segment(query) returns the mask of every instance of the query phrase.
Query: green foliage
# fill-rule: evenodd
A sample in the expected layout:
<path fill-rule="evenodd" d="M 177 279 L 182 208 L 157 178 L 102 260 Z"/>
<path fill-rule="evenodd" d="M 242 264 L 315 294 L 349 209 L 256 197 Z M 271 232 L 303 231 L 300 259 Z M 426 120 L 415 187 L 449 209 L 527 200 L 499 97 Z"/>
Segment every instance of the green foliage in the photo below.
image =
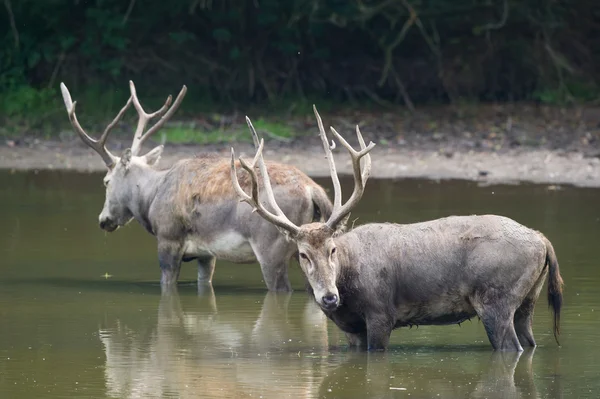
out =
<path fill-rule="evenodd" d="M 296 98 L 299 105 L 290 111 L 310 110 L 311 99 L 317 98 L 342 103 L 415 104 L 432 102 L 530 100 L 554 103 L 597 100 L 600 82 L 599 20 L 594 2 L 587 0 L 560 1 L 548 0 L 497 1 L 469 0 L 394 1 L 384 0 L 226 0 L 222 1 L 174 0 L 167 2 L 135 2 L 112 0 L 6 0 L 4 13 L 0 13 L 0 118 L 27 115 L 34 108 L 38 115 L 57 105 L 58 85 L 62 80 L 79 93 L 97 92 L 94 113 L 112 112 L 126 95 L 126 81 L 133 78 L 148 98 L 157 99 L 186 83 L 191 89 L 186 103 L 201 104 L 213 108 L 259 104 L 273 109 L 291 105 L 289 99 Z"/>
<path fill-rule="evenodd" d="M 183 127 L 168 127 L 162 129 L 166 143 L 185 143 L 208 144 L 226 143 L 238 141 L 238 136 L 242 139 L 242 134 L 238 135 L 237 132 L 225 132 L 221 130 L 214 130 L 205 132 L 195 128 L 181 126 Z"/>
<path fill-rule="evenodd" d="M 237 142 L 250 142 L 251 138 L 246 125 L 230 127 L 221 129 L 216 129 L 205 131 L 193 126 L 179 125 L 181 126 L 169 126 L 162 129 L 162 133 L 165 141 L 171 143 L 219 144 Z M 268 121 L 262 118 L 252 122 L 260 136 L 266 135 L 275 139 L 289 139 L 296 136 L 287 125 L 274 121 Z"/>
<path fill-rule="evenodd" d="M 57 99 L 55 91 L 50 89 L 38 89 L 22 84 L 7 84 L 3 88 L 0 98 L 0 136 L 5 135 L 12 135 L 32 130 L 39 131 L 43 129 L 43 122 L 54 115 L 57 109 Z"/>
<path fill-rule="evenodd" d="M 4 95 L 0 99 L 0 112 L 9 117 L 16 117 L 21 115 L 28 116 L 41 112 L 48 112 L 48 103 L 53 102 L 56 93 L 52 90 L 48 89 L 36 89 L 29 86 L 19 85 L 5 91 Z"/>
<path fill-rule="evenodd" d="M 261 118 L 253 122 L 254 127 L 258 132 L 263 131 L 268 132 L 270 136 L 275 136 L 279 138 L 290 138 L 294 135 L 291 130 L 287 125 L 275 122 L 270 122 L 265 120 Z"/>

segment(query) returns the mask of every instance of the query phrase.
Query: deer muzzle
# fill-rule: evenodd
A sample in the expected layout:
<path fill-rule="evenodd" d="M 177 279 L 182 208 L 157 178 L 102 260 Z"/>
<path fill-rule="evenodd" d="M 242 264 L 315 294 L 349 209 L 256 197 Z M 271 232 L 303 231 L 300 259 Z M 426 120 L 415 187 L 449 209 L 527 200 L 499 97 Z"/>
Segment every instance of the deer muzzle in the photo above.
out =
<path fill-rule="evenodd" d="M 101 216 L 99 220 L 99 227 L 104 230 L 108 232 L 111 232 L 117 229 L 118 225 L 116 222 L 107 217 L 103 217 Z"/>
<path fill-rule="evenodd" d="M 340 303 L 338 295 L 330 292 L 326 293 L 321 299 L 321 305 L 324 310 L 330 311 L 334 310 L 338 307 Z"/>

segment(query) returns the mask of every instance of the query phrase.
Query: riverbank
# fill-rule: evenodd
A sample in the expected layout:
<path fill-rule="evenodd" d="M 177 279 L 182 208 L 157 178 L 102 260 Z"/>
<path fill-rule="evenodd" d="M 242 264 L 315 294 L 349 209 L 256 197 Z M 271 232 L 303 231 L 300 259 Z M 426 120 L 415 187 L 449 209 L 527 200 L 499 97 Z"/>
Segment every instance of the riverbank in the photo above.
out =
<path fill-rule="evenodd" d="M 490 183 L 525 182 L 545 183 L 554 185 L 567 184 L 586 187 L 600 187 L 600 159 L 596 157 L 585 157 L 582 153 L 546 150 L 512 150 L 504 153 L 484 152 L 463 152 L 443 153 L 427 150 L 410 150 L 378 146 L 372 151 L 372 178 L 466 179 Z M 0 168 L 15 170 L 72 170 L 84 172 L 105 171 L 102 160 L 91 150 L 79 145 L 47 141 L 26 147 L 0 146 Z M 288 163 L 296 166 L 313 177 L 329 176 L 328 166 L 322 154 L 322 148 L 315 146 L 311 148 L 297 148 L 270 150 L 265 150 L 265 157 L 270 160 Z M 161 163 L 168 166 L 179 159 L 193 156 L 203 149 L 196 146 L 172 145 L 166 147 Z M 351 168 L 347 158 L 338 157 L 337 164 L 339 174 L 351 174 Z M 252 147 L 244 143 L 235 146 L 238 153 L 247 156 L 252 156 Z M 220 151 L 224 157 L 229 155 L 229 145 Z M 214 146 L 209 146 L 204 150 L 215 150 Z"/>
<path fill-rule="evenodd" d="M 530 182 L 557 185 L 566 184 L 587 187 L 600 187 L 600 113 L 595 109 L 562 109 L 529 105 L 518 105 L 510 108 L 506 106 L 492 106 L 463 109 L 423 110 L 409 118 L 393 112 L 339 114 L 331 115 L 324 124 L 335 126 L 345 137 L 350 137 L 353 125 L 359 123 L 366 139 L 378 143 L 372 153 L 373 164 L 372 178 L 387 178 L 467 179 L 487 183 Z M 66 130 L 53 139 L 41 140 L 25 135 L 19 138 L 6 140 L 0 147 L 0 168 L 14 170 L 73 170 L 85 172 L 106 170 L 100 158 L 71 132 Z M 328 166 L 323 156 L 314 121 L 309 116 L 290 120 L 289 124 L 298 134 L 289 140 L 279 138 L 263 131 L 266 142 L 265 159 L 293 164 L 313 177 L 329 176 Z M 253 154 L 253 147 L 247 142 L 234 141 L 204 145 L 167 143 L 161 163 L 166 165 L 201 152 L 217 152 L 228 157 L 232 145 L 238 154 L 249 156 Z M 349 159 L 338 145 L 337 156 L 338 173 L 351 174 Z M 117 154 L 129 145 L 130 139 L 118 134 L 109 140 L 109 145 Z M 225 127 L 224 133 L 243 127 L 243 117 L 239 116 L 235 125 Z"/>

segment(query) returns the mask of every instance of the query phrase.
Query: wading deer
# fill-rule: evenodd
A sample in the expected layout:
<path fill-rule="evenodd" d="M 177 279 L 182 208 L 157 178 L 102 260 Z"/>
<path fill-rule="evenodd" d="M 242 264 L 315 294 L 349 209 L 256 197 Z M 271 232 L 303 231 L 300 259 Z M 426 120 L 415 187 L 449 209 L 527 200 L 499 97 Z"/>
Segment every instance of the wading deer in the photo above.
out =
<path fill-rule="evenodd" d="M 242 167 L 252 176 L 252 190 L 249 196 L 238 183 L 233 148 L 231 163 L 232 180 L 240 198 L 251 205 L 264 218 L 285 231 L 298 248 L 300 265 L 310 285 L 309 291 L 325 314 L 346 334 L 350 344 L 371 350 L 386 349 L 392 330 L 403 326 L 456 324 L 475 316 L 481 319 L 493 348 L 498 350 L 522 351 L 522 346 L 535 346 L 531 323 L 535 304 L 545 279 L 548 274 L 548 300 L 554 312 L 554 334 L 558 337 L 560 311 L 562 303 L 562 281 L 556 256 L 551 243 L 543 235 L 508 218 L 494 215 L 470 216 L 455 216 L 414 224 L 375 223 L 362 225 L 346 233 L 341 230 L 351 210 L 360 200 L 370 173 L 371 162 L 369 153 L 375 144 L 366 145 L 357 126 L 356 132 L 361 149 L 357 152 L 331 127 L 332 133 L 351 154 L 354 177 L 354 190 L 348 201 L 342 205 L 341 191 L 332 152 L 320 116 L 314 108 L 334 187 L 334 207 L 327 221 L 299 225 L 290 220 L 277 205 L 268 177 L 260 148 L 254 158 L 260 169 L 271 212 L 259 200 L 258 177 L 254 169 L 240 159 Z"/>
<path fill-rule="evenodd" d="M 152 113 L 146 113 L 139 102 L 134 84 L 129 81 L 131 97 L 98 140 L 92 139 L 79 124 L 75 112 L 75 105 L 65 84 L 61 83 L 61 90 L 69 118 L 75 131 L 83 141 L 102 157 L 108 170 L 104 180 L 106 195 L 104 206 L 99 216 L 99 226 L 109 233 L 135 219 L 158 240 L 158 257 L 161 270 L 161 283 L 163 287 L 176 285 L 182 261 L 198 260 L 198 284 L 211 283 L 216 258 L 238 263 L 259 262 L 267 288 L 276 291 L 291 291 L 288 276 L 288 263 L 297 250 L 295 244 L 289 241 L 271 224 L 252 212 L 251 208 L 239 201 L 231 183 L 228 158 L 210 154 L 178 161 L 172 167 L 165 169 L 156 167 L 163 149 L 162 144 L 141 156 L 140 151 L 143 143 L 171 117 L 182 101 L 187 90 L 184 86 L 171 107 L 171 95 L 161 109 Z M 332 205 L 324 189 L 295 167 L 271 162 L 269 178 L 274 182 L 277 200 L 294 223 L 305 224 L 329 217 Z M 139 116 L 132 145 L 124 151 L 121 157 L 114 156 L 105 146 L 109 133 L 133 102 Z M 148 120 L 161 116 L 160 120 L 144 133 Z M 255 143 L 258 144 L 256 132 L 247 118 Z M 242 184 L 250 187 L 247 177 Z"/>

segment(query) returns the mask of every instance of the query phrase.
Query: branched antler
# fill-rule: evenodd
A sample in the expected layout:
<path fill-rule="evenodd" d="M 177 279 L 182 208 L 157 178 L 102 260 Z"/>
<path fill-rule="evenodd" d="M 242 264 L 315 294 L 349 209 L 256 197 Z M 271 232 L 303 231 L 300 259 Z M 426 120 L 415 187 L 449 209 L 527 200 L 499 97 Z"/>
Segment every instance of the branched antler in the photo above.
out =
<path fill-rule="evenodd" d="M 251 181 L 251 195 L 249 195 L 241 188 L 237 175 L 237 171 L 235 163 L 235 153 L 233 147 L 231 150 L 231 176 L 234 188 L 241 200 L 249 204 L 265 219 L 275 225 L 287 231 L 293 236 L 298 233 L 299 227 L 288 219 L 276 202 L 268 174 L 267 168 L 263 158 L 262 153 L 264 146 L 264 140 L 260 139 L 255 157 L 249 166 L 240 156 L 239 160 L 241 167 L 249 173 Z M 255 168 L 257 165 L 263 178 L 263 186 L 269 204 L 273 209 L 275 214 L 266 209 L 260 201 L 258 179 Z M 249 127 L 253 135 L 255 146 L 258 142 L 258 137 L 254 128 L 248 116 L 246 119 Z"/>
<path fill-rule="evenodd" d="M 330 146 L 323 125 L 322 121 L 314 104 L 313 109 L 318 123 L 320 135 L 325 153 L 329 163 L 334 189 L 334 201 L 332 213 L 326 223 L 331 229 L 335 229 L 338 224 L 344 219 L 357 204 L 360 200 L 364 192 L 365 185 L 370 175 L 371 165 L 371 159 L 369 153 L 374 147 L 376 143 L 370 142 L 367 147 L 357 124 L 356 129 L 356 133 L 361 149 L 360 151 L 354 150 L 350 144 L 332 127 L 330 128 L 333 134 L 348 151 L 352 160 L 354 179 L 354 189 L 352 194 L 348 201 L 342 205 L 342 192 L 333 157 L 332 150 L 335 146 Z M 361 158 L 365 158 L 364 168 L 361 169 Z"/>
<path fill-rule="evenodd" d="M 158 110 L 152 113 L 146 113 L 141 105 L 139 101 L 134 83 L 130 80 L 129 84 L 134 106 L 139 116 L 138 122 L 131 148 L 132 155 L 138 155 L 145 140 L 159 130 L 169 118 L 173 115 L 180 105 L 187 91 L 187 87 L 184 85 L 177 97 L 171 108 L 172 96 L 169 95 L 164 105 Z M 146 126 L 151 119 L 160 116 L 161 118 L 158 122 L 144 133 Z"/>
<path fill-rule="evenodd" d="M 110 153 L 106 147 L 106 143 L 109 133 L 119 121 L 130 106 L 132 102 L 139 116 L 138 122 L 131 148 L 131 154 L 135 156 L 139 154 L 142 145 L 146 139 L 158 131 L 179 107 L 187 91 L 187 86 L 183 86 L 175 101 L 171 107 L 172 97 L 170 94 L 165 103 L 158 111 L 151 113 L 146 113 L 140 103 L 137 94 L 134 83 L 129 81 L 131 95 L 126 104 L 120 111 L 114 119 L 106 128 L 100 138 L 96 140 L 90 137 L 84 130 L 79 123 L 75 113 L 76 105 L 64 83 L 60 85 L 63 98 L 71 124 L 77 133 L 83 141 L 100 155 L 109 169 L 113 167 L 117 159 L 114 155 Z M 161 117 L 158 122 L 144 133 L 144 130 L 151 119 L 160 116 Z"/>
<path fill-rule="evenodd" d="M 71 123 L 75 131 L 86 144 L 100 155 L 108 168 L 111 169 L 114 165 L 117 159 L 106 147 L 106 142 L 109 134 L 112 129 L 119 121 L 132 103 L 132 97 L 130 97 L 125 105 L 109 125 L 108 125 L 99 139 L 95 140 L 88 135 L 79 123 L 75 112 L 77 103 L 72 100 L 70 93 L 65 84 L 61 83 L 60 87 L 67 112 Z"/>
<path fill-rule="evenodd" d="M 249 173 L 251 182 L 251 194 L 247 194 L 242 188 L 238 180 L 234 148 L 231 149 L 231 176 L 234 188 L 241 201 L 249 203 L 265 220 L 290 233 L 292 237 L 297 235 L 300 228 L 288 219 L 276 202 L 266 166 L 262 154 L 264 146 L 264 139 L 258 140 L 258 136 L 248 116 L 246 120 L 252 134 L 257 151 L 250 166 L 240 156 L 239 160 L 241 167 Z M 331 151 L 336 148 L 334 140 L 329 144 L 320 116 L 317 111 L 315 105 L 313 107 L 319 128 L 320 135 L 329 165 L 334 188 L 334 204 L 331 216 L 325 225 L 334 230 L 358 203 L 364 192 L 366 182 L 370 174 L 371 162 L 369 153 L 376 145 L 372 142 L 367 146 L 357 125 L 356 132 L 361 149 L 357 152 L 350 145 L 335 129 L 331 128 L 333 134 L 349 152 L 352 159 L 355 187 L 350 199 L 342 205 L 342 196 L 340 183 Z M 260 201 L 258 178 L 256 171 L 257 165 L 263 178 L 263 185 L 268 203 L 274 212 L 268 211 Z M 365 158 L 364 168 L 361 168 L 361 158 Z"/>

